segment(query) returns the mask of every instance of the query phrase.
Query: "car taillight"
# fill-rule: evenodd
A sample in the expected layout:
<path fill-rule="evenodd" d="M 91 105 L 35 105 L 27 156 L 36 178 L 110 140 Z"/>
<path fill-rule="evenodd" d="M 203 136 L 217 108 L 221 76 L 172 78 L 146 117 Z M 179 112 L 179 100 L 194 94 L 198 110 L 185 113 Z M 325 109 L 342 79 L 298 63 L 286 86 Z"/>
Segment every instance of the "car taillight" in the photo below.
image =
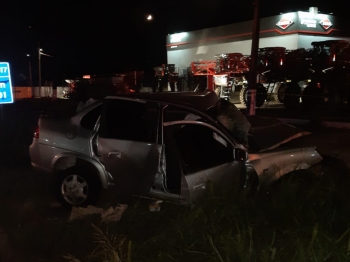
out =
<path fill-rule="evenodd" d="M 36 128 L 33 135 L 35 139 L 36 138 L 39 138 L 39 132 L 40 134 L 39 130 L 40 132 L 39 127 L 36 127 Z"/>

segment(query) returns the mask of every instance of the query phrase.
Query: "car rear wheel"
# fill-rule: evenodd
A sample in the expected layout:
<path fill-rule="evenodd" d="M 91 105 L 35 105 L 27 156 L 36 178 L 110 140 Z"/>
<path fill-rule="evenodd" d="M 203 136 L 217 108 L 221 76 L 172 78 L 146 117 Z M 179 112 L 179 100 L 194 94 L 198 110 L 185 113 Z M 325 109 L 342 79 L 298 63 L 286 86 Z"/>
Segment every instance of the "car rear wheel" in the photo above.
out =
<path fill-rule="evenodd" d="M 100 181 L 93 174 L 89 174 L 87 170 L 75 167 L 71 167 L 64 171 L 59 175 L 55 184 L 56 193 L 58 198 L 64 205 L 71 206 L 86 206 L 89 204 L 94 204 L 99 196 L 101 190 Z"/>

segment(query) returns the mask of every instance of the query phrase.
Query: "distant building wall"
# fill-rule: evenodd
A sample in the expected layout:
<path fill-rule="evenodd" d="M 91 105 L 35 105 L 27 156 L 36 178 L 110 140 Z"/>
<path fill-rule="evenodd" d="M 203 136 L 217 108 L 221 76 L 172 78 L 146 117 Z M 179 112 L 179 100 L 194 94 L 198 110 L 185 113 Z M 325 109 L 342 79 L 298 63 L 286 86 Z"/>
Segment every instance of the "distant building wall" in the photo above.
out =
<path fill-rule="evenodd" d="M 31 98 L 32 96 L 32 88 L 30 87 L 12 87 L 13 97 L 15 101 L 21 99 L 27 98 Z"/>
<path fill-rule="evenodd" d="M 54 93 L 55 90 L 50 86 L 42 86 L 39 90 L 39 87 L 34 87 L 33 89 L 30 87 L 20 87 L 16 86 L 14 87 L 13 88 L 13 94 L 14 100 L 16 100 L 28 98 L 32 98 L 33 94 L 32 90 L 34 89 L 34 97 L 49 97 L 64 98 L 64 91 L 68 91 L 70 87 L 57 87 L 56 92 L 56 96 Z"/>
<path fill-rule="evenodd" d="M 191 62 L 203 60 L 215 60 L 214 56 L 218 54 L 229 53 L 241 53 L 244 55 L 250 55 L 251 51 L 251 41 L 252 37 L 253 21 L 247 21 L 238 23 L 188 32 L 171 34 L 166 37 L 167 59 L 167 64 L 173 64 L 180 69 L 180 74 L 186 72 Z M 260 19 L 260 32 L 259 47 L 284 47 L 288 49 L 307 48 L 311 48 L 311 42 L 338 39 L 350 41 L 350 29 L 347 28 L 348 22 L 332 15 L 318 13 L 317 8 L 310 8 L 310 12 L 293 12 Z"/>
<path fill-rule="evenodd" d="M 34 97 L 49 97 L 64 98 L 64 91 L 67 91 L 71 88 L 67 87 L 57 87 L 57 89 L 55 90 L 50 86 L 42 86 L 39 90 L 39 87 L 34 87 Z M 56 95 L 55 93 L 56 91 Z"/>

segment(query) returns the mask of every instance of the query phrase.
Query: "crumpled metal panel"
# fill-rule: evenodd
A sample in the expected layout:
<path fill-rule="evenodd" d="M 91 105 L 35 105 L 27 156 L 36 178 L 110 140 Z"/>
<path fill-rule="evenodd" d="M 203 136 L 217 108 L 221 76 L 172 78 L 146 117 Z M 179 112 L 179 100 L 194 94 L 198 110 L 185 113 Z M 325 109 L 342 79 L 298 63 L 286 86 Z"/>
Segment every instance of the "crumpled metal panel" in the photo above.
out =
<path fill-rule="evenodd" d="M 312 134 L 294 126 L 284 123 L 276 119 L 266 118 L 254 116 L 252 117 L 247 117 L 252 126 L 249 135 L 249 152 L 261 152 L 279 147 L 279 146 L 299 137 Z"/>
<path fill-rule="evenodd" d="M 296 170 L 301 169 L 307 169 L 312 166 L 320 162 L 322 159 L 321 155 L 317 152 L 315 147 L 308 147 L 304 148 L 277 148 L 272 150 L 254 154 L 249 154 L 249 158 L 247 162 L 248 163 L 253 165 L 256 171 L 259 176 L 260 183 L 264 185 L 269 184 L 284 175 Z"/>

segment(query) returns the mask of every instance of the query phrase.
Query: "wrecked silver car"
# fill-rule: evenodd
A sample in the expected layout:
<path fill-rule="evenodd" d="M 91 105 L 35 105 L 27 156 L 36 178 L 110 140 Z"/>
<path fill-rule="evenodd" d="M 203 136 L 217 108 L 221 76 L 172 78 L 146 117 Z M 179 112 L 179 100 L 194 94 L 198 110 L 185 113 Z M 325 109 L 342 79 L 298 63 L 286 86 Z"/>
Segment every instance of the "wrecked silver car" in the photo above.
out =
<path fill-rule="evenodd" d="M 269 183 L 296 169 L 306 169 L 322 160 L 314 147 L 302 148 L 278 147 L 294 138 L 308 134 L 299 129 L 274 120 L 266 125 L 268 120 L 261 120 L 264 124 L 256 124 L 256 119 L 251 122 L 230 102 L 218 98 L 214 92 L 207 91 L 203 93 L 192 92 L 176 93 L 147 93 L 125 94 L 106 98 L 85 108 L 70 118 L 61 118 L 46 116 L 41 117 L 30 148 L 31 161 L 33 166 L 49 171 L 56 176 L 56 188 L 61 202 L 75 206 L 86 205 L 96 200 L 101 190 L 112 186 L 119 195 L 136 195 L 159 199 L 164 199 L 182 203 L 191 203 L 204 192 L 208 180 L 226 187 L 243 188 L 247 183 L 247 169 L 254 170 L 254 174 L 263 182 Z M 279 135 L 269 133 L 277 124 L 283 132 Z"/>

